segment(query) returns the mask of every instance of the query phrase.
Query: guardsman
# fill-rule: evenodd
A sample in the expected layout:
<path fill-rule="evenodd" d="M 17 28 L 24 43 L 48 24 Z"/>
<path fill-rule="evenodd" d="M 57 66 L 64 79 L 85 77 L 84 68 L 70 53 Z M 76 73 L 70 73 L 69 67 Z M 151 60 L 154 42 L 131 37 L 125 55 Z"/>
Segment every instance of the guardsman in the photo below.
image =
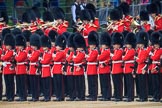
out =
<path fill-rule="evenodd" d="M 31 35 L 30 39 L 30 43 L 31 49 L 32 47 L 31 53 L 28 53 L 29 67 L 29 73 L 28 71 L 29 78 L 30 88 L 32 96 L 32 99 L 31 99 L 27 101 L 32 101 L 34 102 L 39 100 L 39 76 L 40 74 L 37 68 L 37 64 L 36 64 L 38 61 L 40 54 L 40 50 L 39 52 L 40 46 L 40 36 L 38 34 L 35 34 Z"/>
<path fill-rule="evenodd" d="M 127 92 L 127 99 L 123 101 L 129 102 L 134 101 L 134 84 L 133 71 L 134 63 L 135 49 L 134 49 L 136 46 L 136 38 L 134 33 L 131 32 L 126 35 L 124 43 L 126 48 L 125 47 L 125 52 L 123 53 L 125 53 L 122 58 L 124 65 L 124 72 L 123 70 L 125 78 L 126 79 L 124 79 L 126 83 L 125 83 L 124 87 L 125 85 L 124 89 L 125 88 Z"/>
<path fill-rule="evenodd" d="M 155 102 L 159 102 L 161 97 L 160 94 L 160 78 L 159 74 L 160 70 L 160 58 L 162 54 L 161 46 L 162 36 L 159 32 L 153 32 L 151 35 L 151 42 L 153 46 L 153 50 L 150 55 L 150 58 L 152 62 L 151 69 L 151 77 L 152 81 L 153 95 L 153 99 L 149 100 Z"/>
<path fill-rule="evenodd" d="M 64 50 L 66 46 L 66 41 L 64 37 L 62 36 L 58 36 L 56 39 L 56 53 L 53 53 L 52 55 L 54 63 L 52 70 L 54 83 L 55 88 L 54 86 L 56 93 L 56 100 L 53 101 L 64 101 L 64 90 L 63 75 L 63 63 L 65 59 L 66 55 L 65 56 Z"/>
<path fill-rule="evenodd" d="M 81 101 L 85 100 L 85 80 L 84 73 L 83 62 L 85 62 L 85 52 L 84 50 L 86 47 L 85 41 L 82 35 L 78 33 L 74 36 L 73 41 L 74 39 L 74 43 L 76 50 L 76 54 L 73 55 L 73 59 L 72 60 L 74 63 L 74 71 L 73 73 L 74 77 L 75 89 L 75 93 L 76 97 L 75 95 L 76 98 L 73 100 L 77 101 Z"/>
<path fill-rule="evenodd" d="M 2 92 L 3 88 L 2 75 L 2 69 L 3 65 L 2 67 L 2 61 L 0 56 L 0 102 L 2 99 Z M 3 49 L 2 51 L 2 47 L 0 49 L 0 54 L 1 55 L 2 55 Z M 0 46 L 2 46 L 1 44 L 2 40 L 1 39 Z"/>
<path fill-rule="evenodd" d="M 7 27 L 8 19 L 7 11 L 3 10 L 1 10 L 0 15 L 0 34 L 5 26 L 6 27 Z"/>
<path fill-rule="evenodd" d="M 13 50 L 15 47 L 15 40 L 12 34 L 6 34 L 4 38 L 4 43 L 6 50 L 5 50 L 3 55 L 2 53 L 1 59 L 3 62 L 3 72 L 2 72 L 4 76 L 5 83 L 6 89 L 6 97 L 5 101 L 9 101 L 9 102 L 14 100 L 15 87 L 14 80 L 15 72 L 15 68 L 10 66 L 12 66 L 11 60 L 12 61 L 14 59 L 13 56 L 14 51 Z"/>
<path fill-rule="evenodd" d="M 90 21 L 91 21 L 91 16 L 88 10 L 86 9 L 84 10 L 82 10 L 80 14 L 80 17 L 82 21 L 82 23 L 77 29 L 79 33 L 81 33 L 85 40 L 87 48 L 88 46 L 88 34 L 92 31 L 96 31 L 96 29 Z"/>
<path fill-rule="evenodd" d="M 151 24 L 148 23 L 149 19 L 149 15 L 147 11 L 143 10 L 144 11 L 140 11 L 140 29 L 146 32 L 148 32 L 151 28 Z"/>
<path fill-rule="evenodd" d="M 47 102 L 51 100 L 51 83 L 50 85 L 51 81 L 51 74 L 52 76 L 51 71 L 50 64 L 52 59 L 52 55 L 49 50 L 50 50 L 51 46 L 51 43 L 50 38 L 44 35 L 43 35 L 40 40 L 41 40 L 41 45 L 43 52 L 42 50 L 42 54 L 40 54 L 39 61 L 39 62 L 41 65 L 41 79 L 43 87 L 42 86 L 44 98 L 40 101 L 44 101 Z"/>
<path fill-rule="evenodd" d="M 58 34 L 61 35 L 65 32 L 66 32 L 69 24 L 69 22 L 65 20 L 65 14 L 62 8 L 58 7 L 57 7 L 53 9 L 54 20 L 55 20 L 53 25 L 52 28 L 53 30 L 57 31 Z"/>
<path fill-rule="evenodd" d="M 148 36 L 147 32 L 142 31 L 138 33 L 137 36 L 137 42 L 138 52 L 137 50 L 138 56 L 136 57 L 136 61 L 138 65 L 137 68 L 137 73 L 136 71 L 137 75 L 138 84 L 139 92 L 139 99 L 136 100 L 140 102 L 148 101 L 147 85 L 147 81 L 148 63 L 147 65 L 146 61 L 148 57 L 148 53 L 146 49 L 145 48 L 147 47 L 148 43 Z"/>
<path fill-rule="evenodd" d="M 75 92 L 74 87 L 74 78 L 73 74 L 74 70 L 74 65 L 72 60 L 73 58 L 74 52 L 76 52 L 75 49 L 73 38 L 75 35 L 75 33 L 71 34 L 68 38 L 68 44 L 67 42 L 69 50 L 66 54 L 66 60 L 67 64 L 68 64 L 66 73 L 67 79 L 67 91 L 69 95 L 69 98 L 65 100 L 68 101 L 74 101 L 75 97 L 74 96 L 74 90 Z"/>
<path fill-rule="evenodd" d="M 154 20 L 155 25 L 154 30 L 157 31 L 162 30 L 162 16 L 158 13 L 160 13 L 160 8 L 162 7 L 159 7 L 159 4 L 153 3 L 151 3 L 148 7 L 148 11 L 150 15 L 151 13 L 151 16 Z"/>
<path fill-rule="evenodd" d="M 86 10 L 87 8 L 89 12 L 91 17 L 91 25 L 96 28 L 96 32 L 100 27 L 99 20 L 96 16 L 96 9 L 94 5 L 90 3 L 89 2 L 86 6 Z"/>
<path fill-rule="evenodd" d="M 18 35 L 17 35 L 15 39 L 16 41 L 16 50 L 17 50 L 15 55 L 16 65 L 16 75 L 17 79 L 16 77 L 17 82 L 19 97 L 16 101 L 26 101 L 27 97 L 27 86 L 26 82 L 27 76 L 27 71 L 26 71 L 27 69 L 25 63 L 26 65 L 27 55 L 27 54 L 25 50 L 26 45 L 26 41 L 24 36 L 20 34 Z"/>
<path fill-rule="evenodd" d="M 99 43 L 98 40 L 98 33 L 94 31 L 91 31 L 88 36 L 88 41 L 89 47 L 88 54 L 86 54 L 87 67 L 86 72 L 88 80 L 88 84 L 89 98 L 86 100 L 91 101 L 95 101 L 97 100 L 98 90 L 98 81 L 97 66 L 97 62 L 98 52 L 97 48 Z"/>
<path fill-rule="evenodd" d="M 108 25 L 107 30 L 109 34 L 111 34 L 115 32 L 120 32 L 121 34 L 124 30 L 124 24 L 121 19 L 122 17 L 121 13 L 118 8 L 115 8 L 111 10 L 110 13 L 110 20 L 112 20 L 110 24 Z"/>
<path fill-rule="evenodd" d="M 100 83 L 101 89 L 102 99 L 101 97 L 100 101 L 110 101 L 112 96 L 111 78 L 110 75 L 111 68 L 110 63 L 110 53 L 111 39 L 110 34 L 109 36 L 108 32 L 103 32 L 100 37 L 100 41 L 101 49 L 99 49 L 98 54 L 99 52 L 98 59 L 97 57 L 99 63 L 98 66 L 98 72 L 100 79 Z"/>
<path fill-rule="evenodd" d="M 132 30 L 131 29 L 131 25 L 133 21 L 133 18 L 130 14 L 129 16 L 130 12 L 130 7 L 128 3 L 124 2 L 122 2 L 119 6 L 120 9 L 121 7 L 123 14 L 123 18 L 122 18 L 124 25 L 124 30 L 131 32 Z"/>
<path fill-rule="evenodd" d="M 114 99 L 115 97 L 114 101 L 120 101 L 122 100 L 123 92 L 123 80 L 122 82 L 123 74 L 122 62 L 122 58 L 123 50 L 121 48 L 123 44 L 123 35 L 121 33 L 117 32 L 115 32 L 112 36 L 112 37 L 113 53 L 110 54 L 112 61 L 112 76 L 114 88 Z"/>

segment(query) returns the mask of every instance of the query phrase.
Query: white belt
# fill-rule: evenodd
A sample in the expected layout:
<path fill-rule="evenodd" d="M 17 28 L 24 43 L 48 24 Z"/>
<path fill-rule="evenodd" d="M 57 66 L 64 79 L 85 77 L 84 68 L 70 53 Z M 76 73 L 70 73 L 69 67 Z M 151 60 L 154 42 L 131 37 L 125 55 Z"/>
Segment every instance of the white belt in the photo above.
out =
<path fill-rule="evenodd" d="M 85 39 L 89 37 L 87 36 L 83 36 Z"/>
<path fill-rule="evenodd" d="M 26 62 L 19 62 L 21 63 L 17 63 L 17 65 L 25 65 Z"/>
<path fill-rule="evenodd" d="M 83 64 L 81 63 L 76 63 L 78 64 L 74 64 L 74 66 L 79 66 Z"/>
<path fill-rule="evenodd" d="M 120 60 L 118 61 L 112 61 L 112 63 L 122 63 L 124 61 Z"/>
<path fill-rule="evenodd" d="M 2 62 L 6 64 L 11 64 L 11 62 Z"/>
<path fill-rule="evenodd" d="M 69 65 L 73 65 L 73 63 L 69 63 Z"/>
<path fill-rule="evenodd" d="M 32 62 L 34 63 L 30 63 L 30 65 L 36 65 L 36 62 Z"/>
<path fill-rule="evenodd" d="M 54 62 L 54 64 L 61 64 L 61 62 Z"/>
<path fill-rule="evenodd" d="M 49 63 L 48 65 L 42 65 L 42 67 L 50 67 Z"/>
<path fill-rule="evenodd" d="M 159 64 L 161 62 L 157 61 L 153 61 L 152 64 Z"/>
<path fill-rule="evenodd" d="M 87 62 L 88 65 L 97 65 L 97 63 L 95 62 Z"/>
<path fill-rule="evenodd" d="M 104 63 L 106 62 L 102 61 L 100 62 L 98 63 L 100 64 Z"/>
<path fill-rule="evenodd" d="M 128 60 L 130 61 L 126 61 L 123 63 L 134 63 L 134 60 Z"/>

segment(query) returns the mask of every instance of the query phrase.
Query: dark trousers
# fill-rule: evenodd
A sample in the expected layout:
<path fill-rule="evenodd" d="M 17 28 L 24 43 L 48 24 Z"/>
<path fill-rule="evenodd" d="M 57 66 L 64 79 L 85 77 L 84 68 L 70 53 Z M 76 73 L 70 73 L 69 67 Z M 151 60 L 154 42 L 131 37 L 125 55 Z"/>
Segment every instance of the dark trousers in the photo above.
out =
<path fill-rule="evenodd" d="M 91 98 L 97 99 L 98 91 L 98 75 L 88 75 L 88 88 L 89 94 Z"/>
<path fill-rule="evenodd" d="M 125 85 L 128 85 L 125 83 L 127 83 L 126 80 L 126 75 L 124 73 L 124 94 L 125 97 L 128 97 L 127 90 L 127 86 L 126 87 Z"/>
<path fill-rule="evenodd" d="M 142 99 L 147 99 L 148 98 L 148 94 L 147 81 L 147 74 L 138 74 L 137 76 L 138 82 L 139 94 L 139 98 Z"/>
<path fill-rule="evenodd" d="M 67 76 L 65 75 L 63 75 L 63 80 L 64 88 L 64 92 L 65 96 L 69 95 L 68 92 L 67 87 L 68 89 L 67 84 Z"/>
<path fill-rule="evenodd" d="M 114 88 L 114 98 L 117 99 L 122 99 L 123 93 L 123 74 L 113 74 L 112 76 Z"/>
<path fill-rule="evenodd" d="M 54 81 L 55 85 L 54 83 L 56 94 L 56 98 L 63 100 L 64 100 L 64 89 L 63 76 L 62 74 L 54 74 L 53 77 Z"/>
<path fill-rule="evenodd" d="M 0 73 L 0 100 L 2 100 L 2 93 L 3 89 L 2 80 L 2 73 Z"/>
<path fill-rule="evenodd" d="M 30 75 L 27 75 L 27 91 L 28 95 L 31 94 L 31 86 L 30 83 L 31 85 L 30 80 Z"/>
<path fill-rule="evenodd" d="M 125 83 L 124 87 L 125 85 L 124 89 L 125 88 L 127 92 L 127 94 L 128 99 L 133 99 L 134 101 L 134 79 L 132 75 L 132 73 L 128 74 L 125 74 L 124 77 Z"/>
<path fill-rule="evenodd" d="M 153 90 L 152 79 L 152 75 L 149 69 L 148 80 L 148 95 L 152 96 L 153 94 Z"/>
<path fill-rule="evenodd" d="M 29 77 L 30 87 L 31 92 L 32 96 L 32 99 L 39 99 L 39 76 L 37 75 L 29 75 L 31 76 L 27 76 Z"/>
<path fill-rule="evenodd" d="M 162 73 L 160 73 L 160 96 L 162 99 Z"/>
<path fill-rule="evenodd" d="M 80 75 L 78 76 L 74 76 L 75 88 L 75 97 L 78 97 L 80 99 L 85 99 L 85 79 L 84 75 Z"/>
<path fill-rule="evenodd" d="M 74 76 L 72 75 L 68 75 L 67 78 L 67 91 L 69 95 L 69 98 L 74 99 L 75 98 L 74 95 Z"/>
<path fill-rule="evenodd" d="M 6 88 L 6 98 L 8 99 L 12 99 L 13 101 L 14 97 L 15 88 L 14 81 L 14 74 L 10 74 L 8 75 L 4 75 L 5 84 Z"/>
<path fill-rule="evenodd" d="M 46 78 L 41 78 L 42 82 L 42 87 L 43 85 L 42 89 L 43 88 L 42 92 L 43 90 L 44 99 L 48 99 L 47 100 L 51 99 L 51 87 L 50 89 L 51 85 L 51 77 L 44 77 Z"/>
<path fill-rule="evenodd" d="M 160 93 L 160 76 L 157 72 L 157 74 L 153 74 L 151 75 L 152 79 L 152 83 L 153 93 L 153 98 L 159 100 L 160 100 L 160 96 L 161 98 Z"/>
<path fill-rule="evenodd" d="M 110 99 L 112 95 L 112 91 L 111 82 L 110 74 L 101 74 L 99 75 L 100 79 L 100 83 L 102 96 L 103 98 Z"/>
<path fill-rule="evenodd" d="M 27 75 L 23 74 L 24 75 L 16 75 L 17 85 L 18 83 L 17 87 L 18 85 L 17 89 L 18 87 L 18 94 L 20 98 L 21 99 L 25 99 L 26 101 L 27 95 L 27 86 L 26 88 L 27 84 L 26 83 Z"/>

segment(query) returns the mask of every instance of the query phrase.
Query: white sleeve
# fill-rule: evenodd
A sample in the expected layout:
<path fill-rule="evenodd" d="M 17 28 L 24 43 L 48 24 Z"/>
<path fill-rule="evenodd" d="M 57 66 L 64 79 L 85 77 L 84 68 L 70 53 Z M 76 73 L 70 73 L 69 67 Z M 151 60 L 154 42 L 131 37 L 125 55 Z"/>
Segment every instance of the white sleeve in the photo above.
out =
<path fill-rule="evenodd" d="M 80 5 L 81 10 L 85 10 L 84 9 L 83 5 Z"/>
<path fill-rule="evenodd" d="M 76 12 L 76 6 L 74 4 L 71 8 L 72 15 L 74 23 L 75 21 L 76 23 L 76 15 L 75 10 Z"/>

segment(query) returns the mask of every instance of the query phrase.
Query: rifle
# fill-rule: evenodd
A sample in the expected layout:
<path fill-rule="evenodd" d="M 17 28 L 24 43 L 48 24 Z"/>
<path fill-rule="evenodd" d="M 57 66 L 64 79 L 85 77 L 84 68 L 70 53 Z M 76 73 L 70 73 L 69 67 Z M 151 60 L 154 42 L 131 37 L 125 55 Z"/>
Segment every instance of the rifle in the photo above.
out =
<path fill-rule="evenodd" d="M 72 65 L 69 66 L 71 66 L 71 70 L 69 71 L 74 72 L 74 61 L 72 61 Z M 78 55 L 77 54 L 76 50 L 74 50 L 74 56 Z"/>
<path fill-rule="evenodd" d="M 68 61 L 66 60 L 65 59 L 65 63 L 61 63 L 63 64 L 63 72 L 67 72 Z M 70 55 L 70 50 L 68 50 L 67 54 Z"/>
<path fill-rule="evenodd" d="M 27 66 L 27 70 L 29 70 L 30 64 L 30 60 L 28 59 L 25 65 Z M 30 49 L 28 52 L 29 56 L 32 52 Z"/>
<path fill-rule="evenodd" d="M 134 56 L 134 66 L 130 66 L 130 68 L 134 69 L 133 70 L 132 74 L 135 76 L 136 74 L 138 63 L 137 64 L 136 59 L 138 56 L 137 50 Z"/>
<path fill-rule="evenodd" d="M 123 50 L 122 56 L 125 56 L 126 52 L 125 51 L 125 47 L 122 48 Z M 124 68 L 125 62 L 123 59 L 122 66 L 120 67 Z"/>
<path fill-rule="evenodd" d="M 37 64 L 36 67 L 37 69 L 38 67 L 37 74 L 38 75 L 42 74 L 41 73 L 42 63 L 41 65 L 41 60 L 37 60 L 39 61 L 35 64 Z M 39 58 L 42 58 L 43 57 L 43 53 L 40 53 Z"/>
<path fill-rule="evenodd" d="M 16 66 L 16 62 L 15 58 L 16 54 L 16 50 L 15 48 L 14 51 L 15 55 L 14 53 L 13 56 L 11 58 L 11 63 L 10 70 L 14 70 Z"/>

